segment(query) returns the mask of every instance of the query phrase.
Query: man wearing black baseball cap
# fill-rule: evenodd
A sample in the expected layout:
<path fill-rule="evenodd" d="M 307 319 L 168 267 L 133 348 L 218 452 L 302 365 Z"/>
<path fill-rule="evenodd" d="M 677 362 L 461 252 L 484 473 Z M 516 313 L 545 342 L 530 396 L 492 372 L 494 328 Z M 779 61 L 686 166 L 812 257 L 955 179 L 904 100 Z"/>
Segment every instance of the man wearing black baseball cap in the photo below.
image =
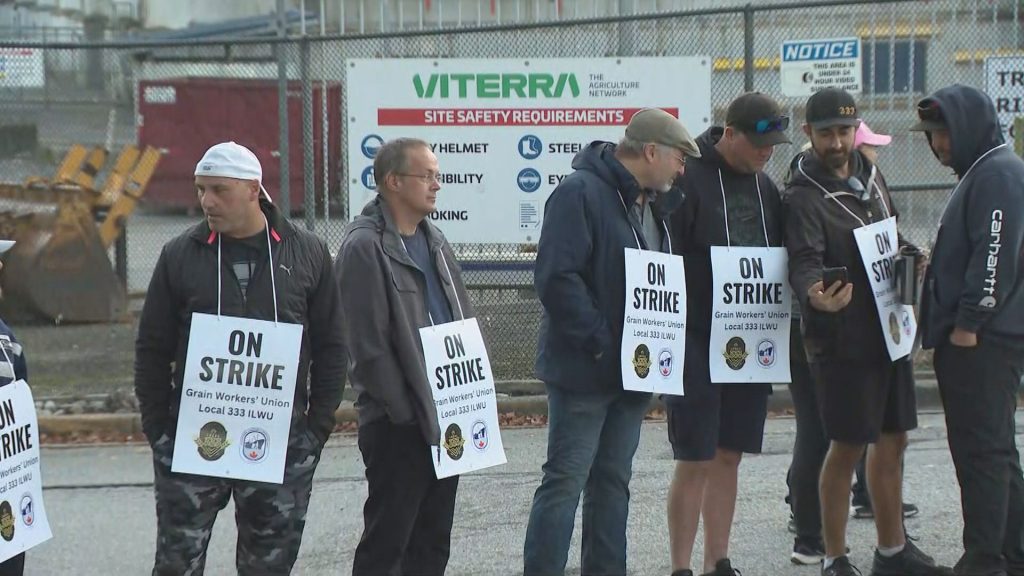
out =
<path fill-rule="evenodd" d="M 713 262 L 728 259 L 727 247 L 757 248 L 759 256 L 780 258 L 778 283 L 785 283 L 781 204 L 778 189 L 763 169 L 777 144 L 791 142 L 785 133 L 790 122 L 773 99 L 761 93 L 745 93 L 734 100 L 727 109 L 725 127 L 714 126 L 696 139 L 700 152 L 677 182 L 686 197 L 682 207 L 672 215 L 673 242 L 683 250 L 688 294 L 683 396 L 665 396 L 669 421 L 669 436 L 676 464 L 667 502 L 673 576 L 692 576 L 691 560 L 699 519 L 704 516 L 704 573 L 716 576 L 736 575 L 727 553 L 737 494 L 738 469 L 743 453 L 760 453 L 770 384 L 736 380 L 745 361 L 733 362 L 729 368 L 723 352 L 730 337 L 739 343 L 738 334 L 714 325 L 727 315 L 717 314 L 720 298 L 714 298 L 726 280 Z M 760 376 L 767 374 L 752 361 L 745 363 Z M 752 345 L 768 337 L 758 333 Z M 789 359 L 778 359 L 780 366 Z"/>
<path fill-rule="evenodd" d="M 846 529 L 852 473 L 868 444 L 868 475 L 878 537 L 872 570 L 874 576 L 907 576 L 952 574 L 906 539 L 902 521 L 901 463 L 908 432 L 917 425 L 912 367 L 908 355 L 892 361 L 867 273 L 853 230 L 897 217 L 884 177 L 853 145 L 859 116 L 855 99 L 842 89 L 826 89 L 812 95 L 807 102 L 805 132 L 811 140 L 811 149 L 797 159 L 793 176 L 784 193 L 790 283 L 800 302 L 805 350 L 815 383 L 821 420 L 830 445 L 821 473 L 820 487 L 825 555 L 823 576 L 851 576 L 859 573 L 846 556 Z M 846 274 L 826 287 L 823 282 L 823 268 L 841 268 Z"/>
<path fill-rule="evenodd" d="M 918 104 L 918 122 L 911 130 L 926 132 L 931 149 L 942 164 L 953 169 L 959 180 L 945 207 L 922 295 L 921 328 L 923 348 L 934 348 L 934 367 L 944 406 L 949 446 L 961 489 L 964 554 L 954 569 L 959 576 L 1024 576 L 1024 483 L 1015 436 L 1014 415 L 1024 362 L 1024 293 L 1021 289 L 1021 255 L 1024 250 L 1024 164 L 1004 139 L 995 107 L 987 94 L 969 86 L 953 85 L 939 90 Z"/>

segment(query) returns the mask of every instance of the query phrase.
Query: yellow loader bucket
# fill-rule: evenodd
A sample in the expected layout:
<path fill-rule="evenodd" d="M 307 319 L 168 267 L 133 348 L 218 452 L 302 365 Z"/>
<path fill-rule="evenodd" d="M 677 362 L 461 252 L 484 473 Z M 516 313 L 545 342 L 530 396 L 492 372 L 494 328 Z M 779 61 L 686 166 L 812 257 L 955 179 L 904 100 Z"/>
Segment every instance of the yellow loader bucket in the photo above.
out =
<path fill-rule="evenodd" d="M 46 210 L 22 209 L 22 213 L 0 212 L 0 238 L 13 240 L 17 243 L 3 258 L 4 265 L 0 275 L 3 296 L 0 300 L 0 315 L 13 321 L 52 321 L 58 323 L 86 323 L 119 321 L 127 318 L 127 300 L 125 290 L 111 263 L 108 252 L 142 195 L 159 159 L 160 153 L 151 147 L 141 151 L 133 146 L 124 147 L 106 178 L 105 185 L 97 190 L 95 179 L 108 158 L 107 150 L 95 147 L 91 152 L 77 144 L 69 151 L 52 181 L 33 179 L 23 185 L 0 184 L 0 198 L 23 204 L 50 205 Z"/>
<path fill-rule="evenodd" d="M 0 315 L 15 321 L 37 321 L 41 319 L 61 323 L 109 322 L 125 318 L 127 305 L 125 290 L 113 269 L 90 211 L 66 207 L 56 214 L 34 213 L 21 217 L 14 239 L 18 242 L 5 257 L 0 282 L 3 287 L 3 297 L 0 301 Z"/>

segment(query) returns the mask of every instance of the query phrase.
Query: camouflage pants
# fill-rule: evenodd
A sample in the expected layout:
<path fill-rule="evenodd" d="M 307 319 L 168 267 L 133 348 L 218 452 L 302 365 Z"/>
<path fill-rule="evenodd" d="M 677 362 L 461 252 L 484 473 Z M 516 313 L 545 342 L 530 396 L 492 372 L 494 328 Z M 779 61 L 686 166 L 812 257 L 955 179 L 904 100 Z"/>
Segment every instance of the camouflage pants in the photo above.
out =
<path fill-rule="evenodd" d="M 310 434 L 293 431 L 289 444 L 283 485 L 175 473 L 171 472 L 172 440 L 165 434 L 154 445 L 154 482 L 158 528 L 153 576 L 200 576 L 204 573 L 207 549 L 216 517 L 233 496 L 236 510 L 235 517 L 237 528 L 236 565 L 239 576 L 257 576 L 286 575 L 290 573 L 300 547 L 312 485 L 313 475 L 320 456 L 320 445 Z"/>

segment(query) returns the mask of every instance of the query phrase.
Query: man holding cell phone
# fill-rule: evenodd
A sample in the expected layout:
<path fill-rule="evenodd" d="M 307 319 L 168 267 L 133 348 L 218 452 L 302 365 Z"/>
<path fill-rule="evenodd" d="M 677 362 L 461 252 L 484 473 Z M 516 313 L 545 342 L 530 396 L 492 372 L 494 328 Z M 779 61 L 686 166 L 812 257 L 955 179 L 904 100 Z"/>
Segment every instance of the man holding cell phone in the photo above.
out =
<path fill-rule="evenodd" d="M 883 329 L 868 270 L 854 231 L 885 222 L 900 246 L 907 243 L 896 235 L 896 213 L 883 176 L 853 145 L 860 117 L 853 97 L 843 90 L 825 89 L 811 96 L 807 102 L 805 132 L 811 140 L 811 152 L 799 159 L 784 194 L 785 230 L 791 285 L 800 301 L 805 350 L 815 383 L 822 425 L 830 443 L 819 483 L 826 555 L 821 572 L 826 576 L 850 576 L 859 573 L 846 556 L 846 530 L 852 474 L 857 463 L 868 445 L 868 475 L 878 537 L 872 572 L 875 576 L 953 574 L 949 568 L 941 567 L 906 538 L 902 523 L 901 462 L 909 431 L 917 426 L 912 366 L 907 354 L 895 360 Z"/>

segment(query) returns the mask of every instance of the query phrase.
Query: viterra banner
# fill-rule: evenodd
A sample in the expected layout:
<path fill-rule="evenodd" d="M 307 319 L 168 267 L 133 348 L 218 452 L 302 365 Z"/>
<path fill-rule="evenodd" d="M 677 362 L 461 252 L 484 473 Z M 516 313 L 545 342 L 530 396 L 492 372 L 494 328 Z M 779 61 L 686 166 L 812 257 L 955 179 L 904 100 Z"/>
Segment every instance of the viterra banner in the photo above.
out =
<path fill-rule="evenodd" d="M 675 57 L 669 58 L 537 59 L 434 59 L 350 60 L 346 62 L 348 152 L 349 214 L 355 217 L 375 194 L 372 161 L 381 143 L 397 137 L 418 137 L 430 143 L 439 160 L 441 188 L 431 220 L 442 229 L 450 241 L 458 243 L 530 243 L 538 241 L 546 198 L 561 180 L 572 171 L 572 158 L 594 140 L 617 142 L 633 114 L 644 107 L 659 107 L 677 116 L 694 136 L 708 127 L 711 118 L 709 57 Z"/>

